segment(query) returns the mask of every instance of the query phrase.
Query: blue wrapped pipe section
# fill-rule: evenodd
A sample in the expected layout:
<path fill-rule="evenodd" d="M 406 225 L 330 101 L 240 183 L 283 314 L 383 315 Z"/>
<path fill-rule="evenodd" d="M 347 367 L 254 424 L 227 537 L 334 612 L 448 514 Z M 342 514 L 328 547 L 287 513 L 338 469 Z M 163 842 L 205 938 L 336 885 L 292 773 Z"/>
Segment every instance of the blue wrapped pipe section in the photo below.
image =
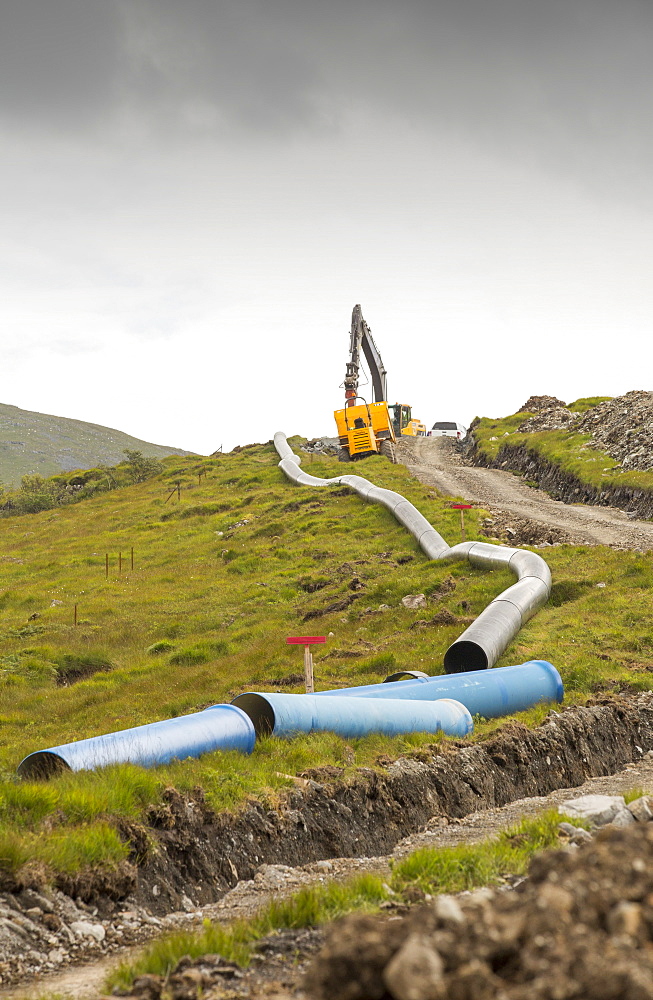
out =
<path fill-rule="evenodd" d="M 253 723 L 247 714 L 234 705 L 225 704 L 212 706 L 201 712 L 94 737 L 32 753 L 21 762 L 17 772 L 23 778 L 47 778 L 62 771 L 92 770 L 112 764 L 128 762 L 148 767 L 164 764 L 218 750 L 234 750 L 248 754 L 253 751 L 256 737 Z"/>
<path fill-rule="evenodd" d="M 244 711 L 252 720 L 257 736 L 272 735 L 288 739 L 301 733 L 329 731 L 348 739 L 362 737 L 372 733 L 379 733 L 391 736 L 415 732 L 442 732 L 448 736 L 464 737 L 474 730 L 471 715 L 465 706 L 454 700 L 444 697 L 436 701 L 404 700 L 330 697 L 328 692 L 319 698 L 311 694 L 260 693 L 248 692 L 237 697 L 233 704 Z"/>
<path fill-rule="evenodd" d="M 315 697 L 350 699 L 391 699 L 394 703 L 404 699 L 431 700 L 450 698 L 462 703 L 471 714 L 488 718 L 496 718 L 525 710 L 539 703 L 562 702 L 564 694 L 562 679 L 554 666 L 546 660 L 533 660 L 519 665 L 439 676 L 383 683 L 319 692 Z"/>

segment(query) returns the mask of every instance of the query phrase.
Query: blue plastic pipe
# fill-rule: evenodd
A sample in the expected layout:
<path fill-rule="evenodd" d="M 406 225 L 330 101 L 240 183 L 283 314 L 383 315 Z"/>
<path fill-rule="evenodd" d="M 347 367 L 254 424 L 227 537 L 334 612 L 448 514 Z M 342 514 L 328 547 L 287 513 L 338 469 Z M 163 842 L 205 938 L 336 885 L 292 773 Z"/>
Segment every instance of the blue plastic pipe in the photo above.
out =
<path fill-rule="evenodd" d="M 152 767 L 218 750 L 236 750 L 248 754 L 253 751 L 255 743 L 255 730 L 249 716 L 234 705 L 214 705 L 201 712 L 82 740 L 33 753 L 24 758 L 18 767 L 18 775 L 28 778 L 46 778 L 62 771 L 92 770 L 112 764 L 129 762 L 146 767 Z"/>
<path fill-rule="evenodd" d="M 459 702 L 446 698 L 435 701 L 427 701 L 329 697 L 317 697 L 312 694 L 260 693 L 250 692 L 237 697 L 233 704 L 248 714 L 253 723 L 257 736 L 272 735 L 285 738 L 316 731 L 331 731 L 345 738 L 357 738 L 373 733 L 392 735 L 415 732 L 443 732 L 447 735 L 463 737 L 472 732 L 473 724 L 469 711 Z"/>
<path fill-rule="evenodd" d="M 401 680 L 391 683 L 383 683 L 319 692 L 316 697 L 326 696 L 343 698 L 431 700 L 445 698 L 451 698 L 463 703 L 472 715 L 494 718 L 522 711 L 542 702 L 562 702 L 564 694 L 563 683 L 557 670 L 550 662 L 542 660 L 533 660 L 519 665 L 409 680 Z"/>

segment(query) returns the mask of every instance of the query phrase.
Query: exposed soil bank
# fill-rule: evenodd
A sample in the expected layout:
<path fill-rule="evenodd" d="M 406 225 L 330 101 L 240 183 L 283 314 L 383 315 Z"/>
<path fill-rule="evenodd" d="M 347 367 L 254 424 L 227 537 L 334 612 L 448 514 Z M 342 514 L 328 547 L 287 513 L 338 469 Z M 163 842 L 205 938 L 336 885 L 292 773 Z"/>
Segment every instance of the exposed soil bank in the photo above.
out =
<path fill-rule="evenodd" d="M 568 503 L 580 503 L 620 508 L 643 519 L 653 519 L 653 492 L 625 487 L 605 487 L 600 490 L 582 481 L 541 456 L 538 452 L 523 445 L 503 445 L 495 458 L 491 459 L 480 450 L 473 438 L 465 450 L 465 457 L 478 467 L 515 470 L 523 473 L 529 479 L 535 482 L 555 499 Z"/>
<path fill-rule="evenodd" d="M 613 698 L 602 703 L 553 712 L 535 731 L 513 722 L 480 744 L 442 743 L 391 763 L 380 772 L 362 768 L 347 782 L 336 767 L 307 773 L 308 785 L 291 792 L 286 803 L 276 811 L 252 804 L 236 817 L 209 811 L 200 793 L 188 799 L 171 790 L 163 807 L 149 812 L 148 829 L 135 827 L 125 831 L 133 845 L 131 895 L 120 901 L 107 889 L 106 874 L 96 883 L 88 876 L 77 888 L 86 903 L 47 889 L 15 891 L 0 896 L 0 940 L 4 961 L 0 969 L 0 982 L 8 983 L 88 957 L 116 950 L 163 927 L 157 918 L 177 909 L 193 910 L 218 899 L 239 880 L 251 878 L 262 864 L 302 864 L 337 857 L 370 857 L 390 853 L 396 844 L 438 816 L 456 818 L 530 796 L 542 796 L 555 789 L 575 787 L 590 777 L 615 773 L 653 748 L 653 694 L 630 698 Z M 146 833 L 154 842 L 148 848 Z"/>

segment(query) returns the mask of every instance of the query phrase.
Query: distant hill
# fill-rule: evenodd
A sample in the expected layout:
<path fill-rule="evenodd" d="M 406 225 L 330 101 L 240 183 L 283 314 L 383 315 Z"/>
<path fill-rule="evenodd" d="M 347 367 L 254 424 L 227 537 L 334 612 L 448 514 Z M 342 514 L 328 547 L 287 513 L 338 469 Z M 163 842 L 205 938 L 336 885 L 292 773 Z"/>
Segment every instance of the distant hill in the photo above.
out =
<path fill-rule="evenodd" d="M 161 458 L 171 454 L 185 456 L 192 453 L 181 449 L 149 443 L 114 429 L 82 421 L 24 410 L 12 405 L 0 404 L 0 481 L 7 486 L 19 485 L 22 475 L 39 474 L 45 477 L 62 472 L 95 467 L 99 465 L 113 465 L 124 460 L 124 449 L 139 451 L 146 457 Z"/>

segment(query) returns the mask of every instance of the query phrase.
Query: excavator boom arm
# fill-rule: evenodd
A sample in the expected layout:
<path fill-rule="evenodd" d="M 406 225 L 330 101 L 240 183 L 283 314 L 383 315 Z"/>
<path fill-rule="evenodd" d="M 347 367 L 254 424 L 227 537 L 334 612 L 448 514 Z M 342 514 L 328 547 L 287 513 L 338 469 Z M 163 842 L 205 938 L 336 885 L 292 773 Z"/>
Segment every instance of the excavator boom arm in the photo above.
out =
<path fill-rule="evenodd" d="M 373 388 L 374 402 L 379 402 L 387 399 L 387 373 L 369 328 L 362 315 L 361 305 L 357 305 L 353 308 L 350 341 L 350 359 L 348 363 L 344 383 L 347 398 L 354 400 L 358 393 L 360 364 L 361 364 L 361 348 L 369 369 Z"/>

